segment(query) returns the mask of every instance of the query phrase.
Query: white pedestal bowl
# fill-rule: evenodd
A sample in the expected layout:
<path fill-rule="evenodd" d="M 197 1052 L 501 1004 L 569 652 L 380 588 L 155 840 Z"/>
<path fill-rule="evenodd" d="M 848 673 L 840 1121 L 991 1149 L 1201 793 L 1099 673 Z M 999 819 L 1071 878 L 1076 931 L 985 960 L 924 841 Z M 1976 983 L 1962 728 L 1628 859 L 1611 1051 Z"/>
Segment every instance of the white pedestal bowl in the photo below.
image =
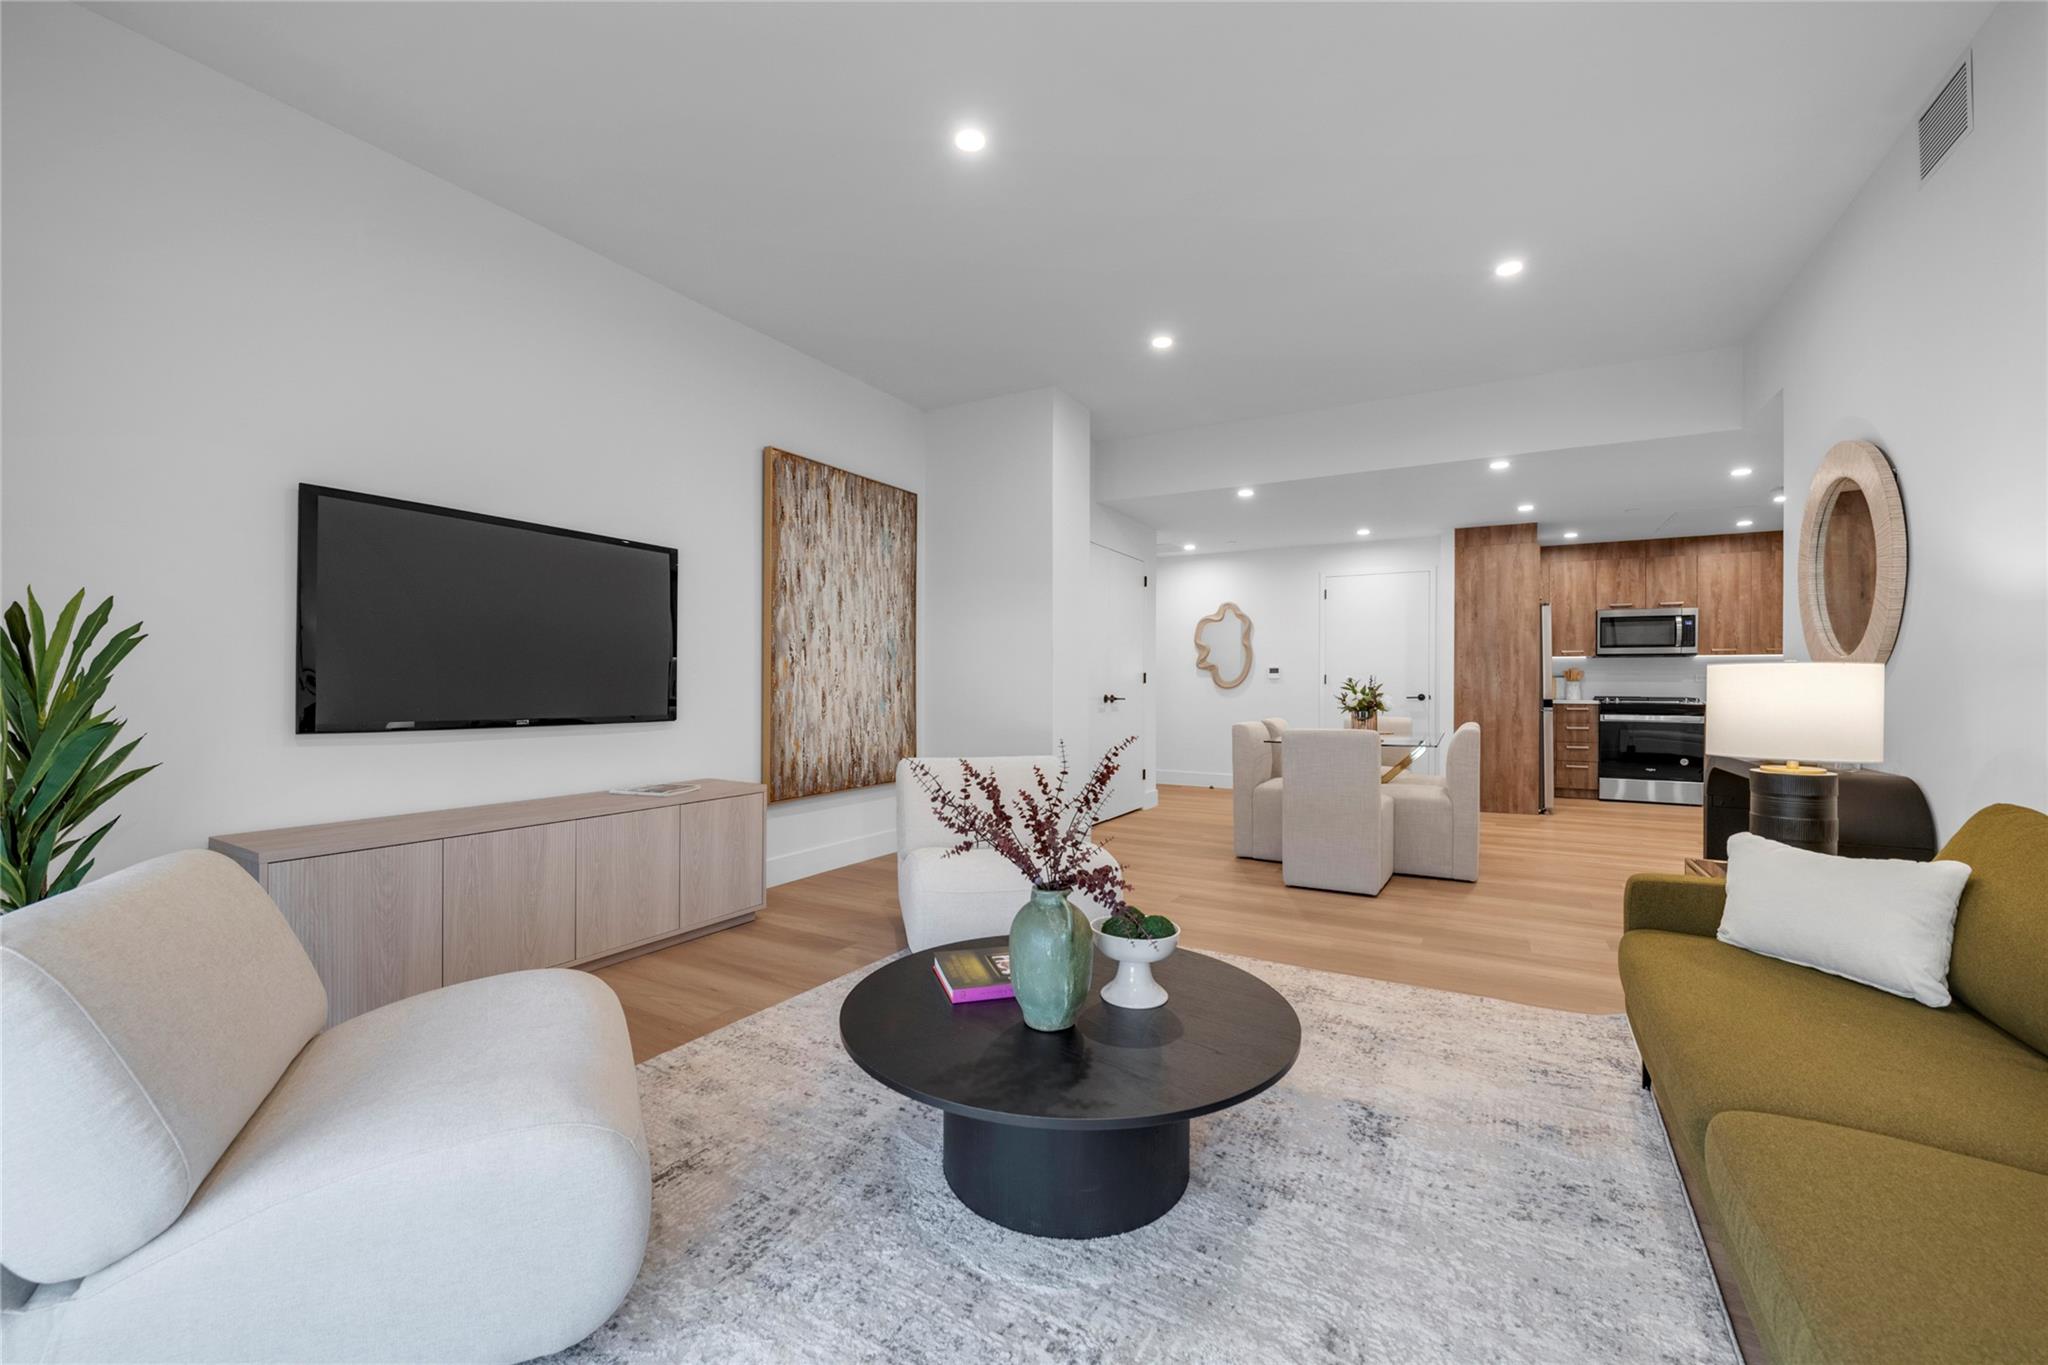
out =
<path fill-rule="evenodd" d="M 1116 976 L 1102 988 L 1101 997 L 1107 1004 L 1130 1009 L 1151 1009 L 1165 1004 L 1169 996 L 1152 976 L 1152 965 L 1172 954 L 1178 945 L 1179 932 L 1162 939 L 1140 940 L 1104 934 L 1101 930 L 1102 918 L 1093 920 L 1096 946 L 1105 956 L 1118 964 Z"/>

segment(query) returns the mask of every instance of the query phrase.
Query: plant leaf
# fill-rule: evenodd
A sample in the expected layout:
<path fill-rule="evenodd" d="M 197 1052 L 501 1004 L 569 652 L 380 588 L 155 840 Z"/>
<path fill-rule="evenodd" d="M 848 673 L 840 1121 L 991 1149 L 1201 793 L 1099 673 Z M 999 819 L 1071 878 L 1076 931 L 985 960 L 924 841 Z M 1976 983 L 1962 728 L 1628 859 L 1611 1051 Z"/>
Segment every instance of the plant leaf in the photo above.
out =
<path fill-rule="evenodd" d="M 74 780 L 113 737 L 116 727 L 99 723 L 79 731 L 62 744 L 56 757 L 40 780 L 21 819 L 32 831 L 44 815 L 63 801 Z M 17 790 L 17 802 L 23 793 Z"/>
<path fill-rule="evenodd" d="M 65 666 L 64 676 L 68 678 L 75 672 L 79 661 L 104 626 L 111 613 L 114 603 L 113 597 L 109 596 L 89 615 L 79 629 Z"/>
<path fill-rule="evenodd" d="M 39 660 L 36 681 L 38 710 L 45 707 L 56 683 L 62 657 L 70 644 L 84 596 L 84 592 L 81 588 L 61 609 Z"/>
<path fill-rule="evenodd" d="M 65 824 L 74 826 L 88 818 L 109 800 L 141 777 L 154 770 L 160 765 L 152 764 L 122 774 L 98 789 L 85 799 L 72 811 L 66 811 Z"/>
<path fill-rule="evenodd" d="M 82 842 L 72 856 L 55 884 L 51 886 L 48 895 L 58 895 L 76 888 L 93 865 L 89 858 L 96 846 L 121 818 L 117 815 L 100 826 Z"/>

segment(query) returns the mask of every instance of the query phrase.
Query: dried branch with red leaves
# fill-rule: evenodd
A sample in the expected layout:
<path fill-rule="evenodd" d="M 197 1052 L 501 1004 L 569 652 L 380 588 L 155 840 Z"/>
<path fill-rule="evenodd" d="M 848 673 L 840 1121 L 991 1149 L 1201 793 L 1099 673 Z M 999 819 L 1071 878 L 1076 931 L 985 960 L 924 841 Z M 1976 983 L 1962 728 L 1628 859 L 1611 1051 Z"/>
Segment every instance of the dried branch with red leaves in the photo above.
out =
<path fill-rule="evenodd" d="M 952 857 L 982 846 L 994 850 L 1030 879 L 1035 889 L 1082 893 L 1113 914 L 1122 910 L 1130 887 L 1117 867 L 1093 854 L 1092 826 L 1120 765 L 1119 756 L 1136 741 L 1134 735 L 1109 748 L 1078 792 L 1068 792 L 1070 770 L 1064 743 L 1059 746 L 1059 769 L 1051 776 L 1040 766 L 1033 766 L 1033 786 L 1006 795 L 992 770 L 984 772 L 962 759 L 960 788 L 951 790 L 925 764 L 913 763 L 911 769 L 938 822 L 960 840 L 946 851 Z"/>

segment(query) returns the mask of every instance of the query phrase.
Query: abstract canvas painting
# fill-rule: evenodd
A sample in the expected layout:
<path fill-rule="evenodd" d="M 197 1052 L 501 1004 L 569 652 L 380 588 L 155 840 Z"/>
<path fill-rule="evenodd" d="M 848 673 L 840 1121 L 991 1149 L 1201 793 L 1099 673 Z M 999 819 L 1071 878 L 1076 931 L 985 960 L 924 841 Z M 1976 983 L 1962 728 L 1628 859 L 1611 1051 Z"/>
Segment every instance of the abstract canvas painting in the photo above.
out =
<path fill-rule="evenodd" d="M 763 777 L 771 802 L 890 783 L 899 760 L 915 754 L 916 719 L 917 497 L 913 493 L 771 447 L 764 451 Z"/>

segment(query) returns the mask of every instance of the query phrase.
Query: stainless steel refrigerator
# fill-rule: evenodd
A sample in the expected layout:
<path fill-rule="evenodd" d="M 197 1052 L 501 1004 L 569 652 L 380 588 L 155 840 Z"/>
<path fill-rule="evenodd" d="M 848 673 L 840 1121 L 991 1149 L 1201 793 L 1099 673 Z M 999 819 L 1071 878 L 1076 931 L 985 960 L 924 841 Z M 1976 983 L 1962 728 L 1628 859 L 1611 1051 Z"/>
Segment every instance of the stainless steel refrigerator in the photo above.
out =
<path fill-rule="evenodd" d="M 1553 737 L 1553 698 L 1554 685 L 1551 662 L 1553 644 L 1551 605 L 1545 602 L 1540 607 L 1540 630 L 1538 703 L 1541 709 L 1540 741 L 1541 749 L 1539 763 L 1541 775 L 1540 812 L 1549 813 L 1555 808 L 1555 751 Z"/>

